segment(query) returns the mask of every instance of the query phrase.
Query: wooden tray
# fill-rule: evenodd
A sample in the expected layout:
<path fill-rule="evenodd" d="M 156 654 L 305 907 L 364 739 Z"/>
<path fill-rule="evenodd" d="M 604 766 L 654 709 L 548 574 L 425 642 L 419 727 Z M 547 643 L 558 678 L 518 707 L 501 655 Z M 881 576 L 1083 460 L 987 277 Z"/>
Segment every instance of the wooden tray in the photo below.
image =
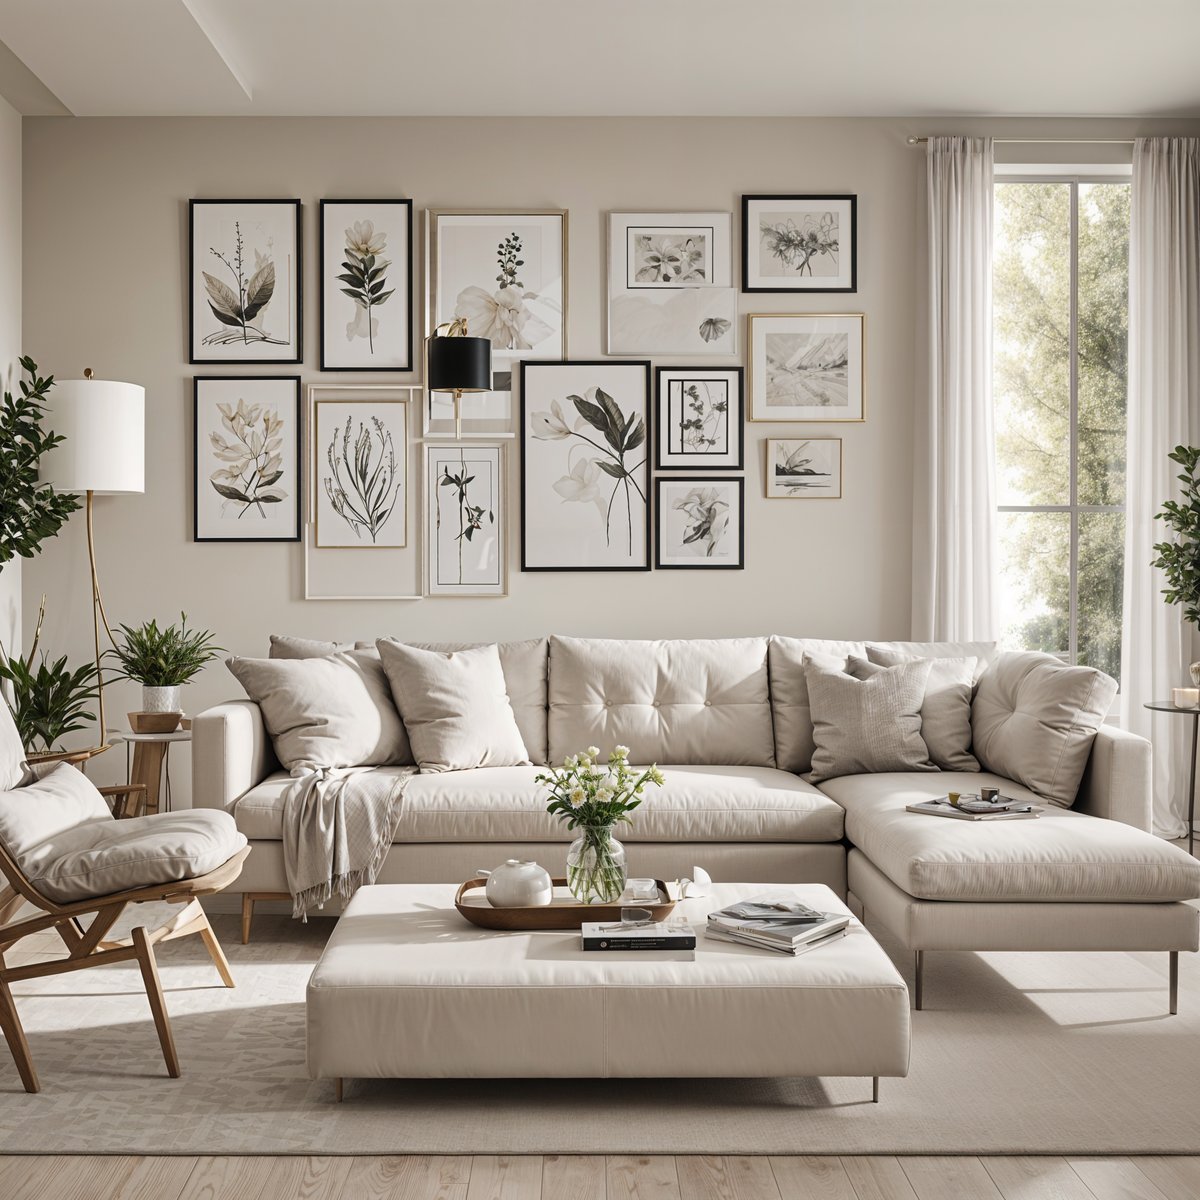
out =
<path fill-rule="evenodd" d="M 649 909 L 655 921 L 664 921 L 675 907 L 663 880 L 654 880 L 659 892 L 659 902 L 633 901 L 623 904 L 580 904 L 569 895 L 556 894 L 550 905 L 513 908 L 495 908 L 487 902 L 482 893 L 487 881 L 483 876 L 467 880 L 459 887 L 454 900 L 456 909 L 467 921 L 481 928 L 510 931 L 527 930 L 557 930 L 578 929 L 585 921 L 620 922 L 622 907 L 639 907 Z M 566 888 L 566 878 L 553 878 L 555 888 Z M 468 900 L 465 895 L 473 889 L 480 889 L 479 897 Z"/>

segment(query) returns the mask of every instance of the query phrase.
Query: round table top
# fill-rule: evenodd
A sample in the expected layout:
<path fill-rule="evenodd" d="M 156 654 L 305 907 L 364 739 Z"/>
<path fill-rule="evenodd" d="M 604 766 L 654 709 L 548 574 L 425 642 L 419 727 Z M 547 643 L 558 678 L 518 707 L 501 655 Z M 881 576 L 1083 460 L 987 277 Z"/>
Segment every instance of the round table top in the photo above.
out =
<path fill-rule="evenodd" d="M 110 729 L 107 736 L 114 741 L 125 742 L 167 743 L 172 742 L 190 741 L 192 735 L 190 729 L 176 731 L 169 733 L 138 733 L 127 730 Z"/>
<path fill-rule="evenodd" d="M 1152 701 L 1144 704 L 1145 709 L 1196 716 L 1200 715 L 1200 705 L 1180 706 L 1171 701 Z"/>

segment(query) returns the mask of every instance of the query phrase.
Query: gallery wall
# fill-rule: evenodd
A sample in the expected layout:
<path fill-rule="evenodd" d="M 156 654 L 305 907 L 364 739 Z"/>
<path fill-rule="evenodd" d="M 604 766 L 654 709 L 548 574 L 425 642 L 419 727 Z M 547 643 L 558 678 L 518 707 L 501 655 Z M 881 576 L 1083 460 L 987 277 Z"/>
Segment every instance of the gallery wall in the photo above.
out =
<path fill-rule="evenodd" d="M 21 349 L 22 325 L 21 307 L 22 247 L 22 121 L 20 115 L 0 97 L 0 389 L 14 392 Z M 18 559 L 0 568 L 0 644 L 9 654 L 20 652 L 21 642 L 22 562 Z"/>

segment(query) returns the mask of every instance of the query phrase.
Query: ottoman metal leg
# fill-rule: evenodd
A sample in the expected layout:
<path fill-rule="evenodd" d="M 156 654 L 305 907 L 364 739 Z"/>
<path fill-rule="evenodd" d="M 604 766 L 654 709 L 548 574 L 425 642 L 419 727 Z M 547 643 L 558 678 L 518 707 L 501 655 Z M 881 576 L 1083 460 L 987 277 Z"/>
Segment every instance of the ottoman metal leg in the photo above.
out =
<path fill-rule="evenodd" d="M 1178 1010 L 1179 959 L 1179 951 L 1170 951 L 1169 956 L 1169 1009 L 1170 1015 L 1176 1015 Z"/>
<path fill-rule="evenodd" d="M 873 1077 L 872 1099 L 872 1103 L 879 1104 L 880 1086 L 880 1077 Z"/>
<path fill-rule="evenodd" d="M 914 1005 L 915 1011 L 921 1011 L 923 1007 L 923 970 L 924 964 L 923 951 L 917 950 L 915 954 L 915 972 Z"/>

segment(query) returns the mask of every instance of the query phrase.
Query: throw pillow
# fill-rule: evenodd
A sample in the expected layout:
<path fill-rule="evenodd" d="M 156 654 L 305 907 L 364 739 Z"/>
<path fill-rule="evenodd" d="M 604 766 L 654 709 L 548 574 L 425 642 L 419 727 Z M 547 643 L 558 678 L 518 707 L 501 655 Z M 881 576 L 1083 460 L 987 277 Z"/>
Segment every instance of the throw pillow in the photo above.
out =
<path fill-rule="evenodd" d="M 451 652 L 426 650 L 381 638 L 377 646 L 397 706 L 405 724 L 415 758 L 422 772 L 432 773 L 495 766 L 528 765 L 530 761 L 510 703 L 497 647 L 492 644 Z"/>
<path fill-rule="evenodd" d="M 290 636 L 271 634 L 269 655 L 270 659 L 304 659 L 327 656 L 340 652 L 363 648 L 355 643 L 341 643 Z"/>
<path fill-rule="evenodd" d="M 971 708 L 976 658 L 929 658 L 930 671 L 921 711 L 921 734 L 928 747 L 930 759 L 942 770 L 976 772 L 981 769 L 971 750 Z M 868 647 L 871 662 L 854 656 L 849 659 L 847 670 L 858 679 L 866 679 L 884 669 L 913 661 L 922 661 L 919 657 L 877 647 Z"/>
<path fill-rule="evenodd" d="M 893 771 L 936 771 L 921 733 L 921 708 L 930 671 L 929 661 L 915 661 L 884 669 L 872 678 L 861 680 L 837 670 L 830 670 L 806 657 L 804 665 L 814 731 L 815 746 L 809 778 L 814 784 L 845 775 Z"/>
<path fill-rule="evenodd" d="M 1019 782 L 1058 806 L 1072 806 L 1098 729 L 1107 715 L 1118 688 L 1116 681 L 1094 668 L 1068 665 L 1051 656 L 1034 652 L 1002 653 L 981 677 L 972 708 L 973 750 L 986 770 Z"/>
<path fill-rule="evenodd" d="M 225 662 L 252 700 L 259 704 L 279 762 L 289 770 L 408 764 L 412 762 L 408 740 L 377 655 L 350 651 L 308 659 L 253 659 L 232 657 Z"/>
<path fill-rule="evenodd" d="M 0 695 L 0 790 L 5 791 L 18 787 L 29 778 L 26 762 L 26 754 L 14 719 L 4 698 Z"/>
<path fill-rule="evenodd" d="M 98 820 L 111 821 L 112 815 L 103 797 L 92 782 L 72 765 L 59 763 L 41 779 L 22 787 L 0 790 L 0 841 L 27 874 L 36 875 L 40 860 L 37 852 L 52 840 L 86 823 Z"/>

